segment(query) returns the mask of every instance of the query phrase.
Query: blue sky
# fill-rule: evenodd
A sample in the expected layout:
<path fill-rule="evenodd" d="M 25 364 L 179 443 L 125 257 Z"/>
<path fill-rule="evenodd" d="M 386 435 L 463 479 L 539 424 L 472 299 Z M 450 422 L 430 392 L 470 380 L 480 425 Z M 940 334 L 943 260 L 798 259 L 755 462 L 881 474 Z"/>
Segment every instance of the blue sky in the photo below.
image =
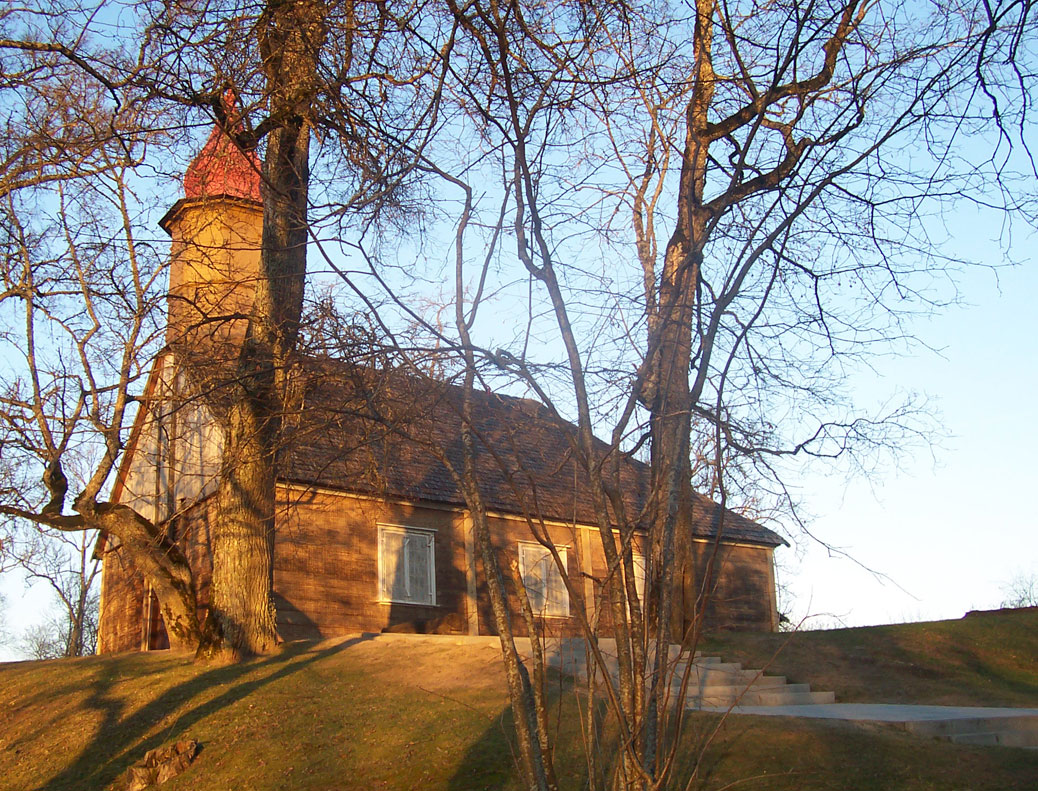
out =
<path fill-rule="evenodd" d="M 958 617 L 971 608 L 996 608 L 1004 597 L 1001 588 L 1016 574 L 1038 574 L 1038 518 L 1030 501 L 1038 488 L 1038 426 L 1034 416 L 1038 384 L 1038 262 L 1028 253 L 1036 240 L 1022 233 L 1015 241 L 1012 254 L 1024 263 L 997 271 L 969 269 L 959 283 L 965 304 L 914 326 L 918 336 L 941 352 L 919 351 L 909 356 L 877 362 L 877 375 L 860 375 L 862 394 L 880 395 L 900 389 L 924 392 L 932 397 L 940 425 L 947 434 L 936 448 L 910 450 L 899 463 L 868 480 L 860 477 L 849 483 L 818 475 L 801 479 L 801 496 L 816 518 L 811 527 L 818 536 L 848 552 L 855 560 L 830 556 L 819 546 L 809 546 L 805 559 L 798 564 L 787 550 L 782 553 L 794 594 L 793 613 L 819 613 L 817 624 L 842 622 L 851 625 Z M 974 249 L 978 259 L 993 264 L 1003 261 L 999 248 L 983 239 L 984 223 L 965 213 L 958 222 L 960 244 Z M 885 581 L 860 568 L 855 561 L 891 577 Z"/>

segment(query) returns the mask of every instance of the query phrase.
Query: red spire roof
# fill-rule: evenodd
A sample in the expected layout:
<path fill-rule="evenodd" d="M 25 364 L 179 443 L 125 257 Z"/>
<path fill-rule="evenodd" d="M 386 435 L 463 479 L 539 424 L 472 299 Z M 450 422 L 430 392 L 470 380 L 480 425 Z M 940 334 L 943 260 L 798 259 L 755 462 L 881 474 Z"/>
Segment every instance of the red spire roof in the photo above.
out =
<path fill-rule="evenodd" d="M 259 159 L 255 152 L 243 152 L 231 139 L 217 123 L 204 146 L 188 167 L 184 177 L 185 198 L 192 199 L 220 196 L 229 196 L 261 202 Z M 236 103 L 233 94 L 229 91 L 224 100 L 229 110 Z"/>

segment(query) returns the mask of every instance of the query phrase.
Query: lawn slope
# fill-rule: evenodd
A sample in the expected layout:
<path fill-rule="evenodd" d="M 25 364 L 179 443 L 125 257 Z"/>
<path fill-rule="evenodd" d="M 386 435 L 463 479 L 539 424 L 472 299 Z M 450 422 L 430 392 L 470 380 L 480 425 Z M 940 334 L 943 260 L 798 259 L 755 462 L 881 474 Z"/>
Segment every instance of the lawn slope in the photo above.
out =
<path fill-rule="evenodd" d="M 702 649 L 754 668 L 767 667 L 769 673 L 787 676 L 791 681 L 810 682 L 815 689 L 835 691 L 838 702 L 903 703 L 946 705 L 1038 707 L 1038 607 L 973 613 L 956 620 L 829 630 L 768 634 L 731 633 L 707 639 Z"/>
<path fill-rule="evenodd" d="M 509 716 L 501 669 L 493 645 L 475 646 L 451 639 L 389 640 L 358 637 L 315 643 L 288 644 L 272 655 L 234 667 L 199 667 L 186 656 L 166 652 L 0 665 L 0 790 L 107 789 L 150 748 L 193 737 L 203 750 L 190 770 L 161 787 L 165 791 L 315 791 L 327 789 L 426 789 L 431 790 L 518 789 L 507 737 Z M 690 789 L 721 789 L 738 780 L 753 778 L 737 787 L 778 791 L 810 789 L 935 791 L 954 788 L 981 791 L 1033 790 L 1038 773 L 1038 750 L 960 747 L 880 729 L 864 732 L 827 723 L 770 718 L 733 718 L 720 725 L 714 714 L 691 717 L 683 777 L 688 780 L 701 745 L 710 742 Z M 562 692 L 559 699 L 559 769 L 563 789 L 583 788 L 584 772 L 572 693 Z"/>

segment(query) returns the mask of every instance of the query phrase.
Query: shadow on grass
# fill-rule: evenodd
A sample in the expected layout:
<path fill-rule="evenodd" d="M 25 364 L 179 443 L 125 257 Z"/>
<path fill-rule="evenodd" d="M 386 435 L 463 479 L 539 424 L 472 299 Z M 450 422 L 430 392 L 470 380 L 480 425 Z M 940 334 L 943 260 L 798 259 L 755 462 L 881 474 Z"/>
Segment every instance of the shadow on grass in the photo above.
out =
<path fill-rule="evenodd" d="M 518 749 L 516 744 L 513 712 L 510 705 L 505 705 L 479 737 L 468 744 L 464 757 L 445 787 L 449 791 L 483 791 L 487 789 L 522 789 Z M 576 719 L 576 696 L 572 679 L 550 670 L 547 685 L 548 722 L 556 747 L 555 763 L 559 773 L 559 785 L 561 789 L 582 789 L 588 786 L 586 764 L 580 746 L 580 732 L 572 726 Z"/>
<path fill-rule="evenodd" d="M 457 770 L 446 785 L 447 791 L 481 791 L 485 789 L 503 789 L 520 788 L 514 741 L 512 711 L 506 706 L 480 736 L 469 745 Z"/>
<path fill-rule="evenodd" d="M 79 673 L 69 671 L 70 666 L 79 670 L 85 667 L 94 681 L 109 673 L 110 658 L 92 656 L 87 657 L 26 661 L 21 668 L 4 667 L 5 682 L 15 685 L 21 682 L 18 674 L 24 671 L 38 687 L 36 693 L 24 695 L 21 702 L 24 707 L 34 708 L 45 705 L 61 697 L 77 694 L 83 690 L 83 676 Z M 125 671 L 123 675 L 131 675 L 135 678 L 142 679 L 166 674 L 176 662 L 165 656 L 158 662 L 156 656 L 139 654 L 119 658 Z M 141 657 L 147 657 L 151 662 L 140 661 Z"/>
<path fill-rule="evenodd" d="M 288 644 L 275 655 L 240 664 L 213 668 L 166 690 L 131 714 L 123 716 L 128 703 L 110 694 L 118 678 L 114 673 L 102 673 L 92 682 L 90 692 L 83 706 L 101 713 L 102 719 L 93 738 L 76 759 L 40 787 L 44 791 L 69 791 L 73 789 L 97 789 L 107 787 L 131 765 L 142 758 L 147 751 L 179 737 L 204 718 L 243 699 L 262 687 L 291 675 L 323 659 L 370 639 L 373 635 L 362 635 L 315 651 L 313 643 Z M 147 737 L 140 737 L 167 715 L 213 688 L 229 685 L 225 691 L 180 713 L 171 727 Z M 246 677 L 265 674 L 257 678 Z"/>
<path fill-rule="evenodd" d="M 587 714 L 585 686 L 564 675 L 549 670 L 547 719 L 554 749 L 554 765 L 559 787 L 563 791 L 574 791 L 602 787 L 601 775 L 609 773 L 620 752 L 620 744 L 614 729 L 607 726 L 599 733 L 599 745 L 596 757 L 598 784 L 590 782 L 591 766 L 585 751 L 581 720 Z M 522 789 L 518 750 L 515 737 L 513 712 L 510 706 L 504 706 L 479 738 L 470 743 L 463 759 L 446 787 L 450 791 L 483 791 L 487 789 Z M 607 705 L 603 699 L 595 699 L 597 721 L 604 722 L 607 718 Z"/>
<path fill-rule="evenodd" d="M 922 738 L 881 726 L 863 729 L 846 723 L 738 715 L 722 718 L 721 714 L 694 713 L 686 721 L 667 791 L 715 791 L 744 788 L 759 791 L 886 791 L 897 789 L 916 791 L 944 791 L 951 788 L 969 788 L 973 791 L 1033 791 L 1034 768 L 1038 757 L 1021 750 L 1003 752 L 1006 748 L 971 748 Z M 479 738 L 471 742 L 460 765 L 445 787 L 451 791 L 503 790 L 522 789 L 514 748 L 511 713 L 507 706 Z M 619 744 L 606 734 L 596 756 L 602 770 L 591 785 L 579 730 L 563 726 L 556 743 L 555 765 L 561 791 L 583 791 L 588 788 L 610 788 L 609 772 L 619 755 Z M 562 721 L 573 723 L 576 713 L 571 705 L 564 705 Z"/>
<path fill-rule="evenodd" d="M 710 714 L 686 719 L 680 747 L 675 756 L 672 778 L 666 789 L 684 791 L 727 787 L 733 762 L 740 762 L 745 744 L 753 743 L 753 729 L 743 721 L 742 727 L 736 726 L 717 738 L 710 739 L 721 716 Z M 515 744 L 511 709 L 506 707 L 480 737 L 470 745 L 463 760 L 447 786 L 448 791 L 481 791 L 485 789 L 522 789 Z M 569 724 L 556 732 L 554 764 L 560 791 L 583 791 L 589 788 L 611 788 L 621 750 L 614 728 L 606 727 L 601 734 L 594 759 L 596 780 L 589 782 L 591 772 L 583 738 L 574 723 L 578 718 L 575 696 L 571 693 L 563 704 L 561 721 Z M 600 700 L 596 702 L 601 719 L 606 717 L 606 704 Z M 790 790 L 808 786 L 789 784 Z M 750 781 L 748 788 L 759 787 Z M 740 778 L 737 770 L 733 778 Z"/>

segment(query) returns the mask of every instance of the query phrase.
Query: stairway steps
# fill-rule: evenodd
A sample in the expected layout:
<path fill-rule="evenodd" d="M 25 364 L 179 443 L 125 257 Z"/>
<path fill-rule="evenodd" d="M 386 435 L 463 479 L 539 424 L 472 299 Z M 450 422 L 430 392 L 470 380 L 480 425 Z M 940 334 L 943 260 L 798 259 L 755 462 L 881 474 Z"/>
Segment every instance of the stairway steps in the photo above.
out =
<path fill-rule="evenodd" d="M 705 690 L 737 690 L 754 689 L 758 690 L 788 687 L 789 683 L 784 676 L 758 676 L 745 679 L 709 679 L 705 681 L 700 681 L 693 677 L 689 679 L 686 688 L 689 692 Z M 676 692 L 681 686 L 681 677 L 676 677 L 671 680 L 670 688 Z"/>
<path fill-rule="evenodd" d="M 720 657 L 694 654 L 690 669 L 688 655 L 681 652 L 679 646 L 671 646 L 668 653 L 671 660 L 669 674 L 671 695 L 675 698 L 680 690 L 681 681 L 687 671 L 686 705 L 690 707 L 744 705 L 788 705 L 832 703 L 835 696 L 830 692 L 812 692 L 808 684 L 790 684 L 784 676 L 765 676 L 761 671 L 743 668 L 740 663 L 726 662 Z M 571 676 L 587 678 L 587 657 L 584 645 L 580 641 L 562 640 L 546 649 L 547 662 L 552 667 Z M 600 640 L 599 648 L 606 666 L 602 669 L 615 679 L 619 676 L 615 644 L 612 640 Z"/>
<path fill-rule="evenodd" d="M 810 684 L 785 684 L 777 685 L 740 685 L 736 684 L 697 686 L 689 685 L 686 693 L 691 697 L 738 696 L 745 693 L 753 693 L 759 695 L 772 695 L 786 693 L 801 693 L 810 692 Z M 670 689 L 674 694 L 679 691 L 680 685 L 674 683 Z"/>
<path fill-rule="evenodd" d="M 691 660 L 675 646 L 671 646 L 669 653 L 671 664 L 669 672 L 671 699 L 676 702 L 684 673 L 688 673 L 685 703 L 689 708 L 710 708 L 723 709 L 734 706 L 788 706 L 830 704 L 835 703 L 835 694 L 825 691 L 812 691 L 809 684 L 789 683 L 784 676 L 768 676 L 759 671 L 744 668 L 738 663 L 725 662 L 721 657 L 696 654 Z M 1038 717 L 1023 715 L 999 717 L 984 716 L 915 720 L 905 722 L 901 727 L 916 735 L 946 740 L 957 744 L 1024 748 L 1038 750 Z M 562 645 L 549 660 L 553 665 L 569 675 L 586 676 L 585 652 L 579 644 Z M 615 644 L 604 639 L 600 644 L 606 670 L 614 679 L 618 677 Z"/>
<path fill-rule="evenodd" d="M 958 718 L 933 721 L 927 720 L 906 723 L 906 729 L 915 734 L 950 741 L 958 744 L 1038 748 L 1038 717 L 1030 715 L 1018 716 L 985 716 Z"/>
<path fill-rule="evenodd" d="M 906 724 L 907 729 L 917 734 L 949 738 L 955 735 L 1007 731 L 1029 733 L 1038 738 L 1038 718 L 1031 715 L 1021 715 L 1019 716 L 991 716 L 963 717 L 952 719 L 914 721 Z"/>

